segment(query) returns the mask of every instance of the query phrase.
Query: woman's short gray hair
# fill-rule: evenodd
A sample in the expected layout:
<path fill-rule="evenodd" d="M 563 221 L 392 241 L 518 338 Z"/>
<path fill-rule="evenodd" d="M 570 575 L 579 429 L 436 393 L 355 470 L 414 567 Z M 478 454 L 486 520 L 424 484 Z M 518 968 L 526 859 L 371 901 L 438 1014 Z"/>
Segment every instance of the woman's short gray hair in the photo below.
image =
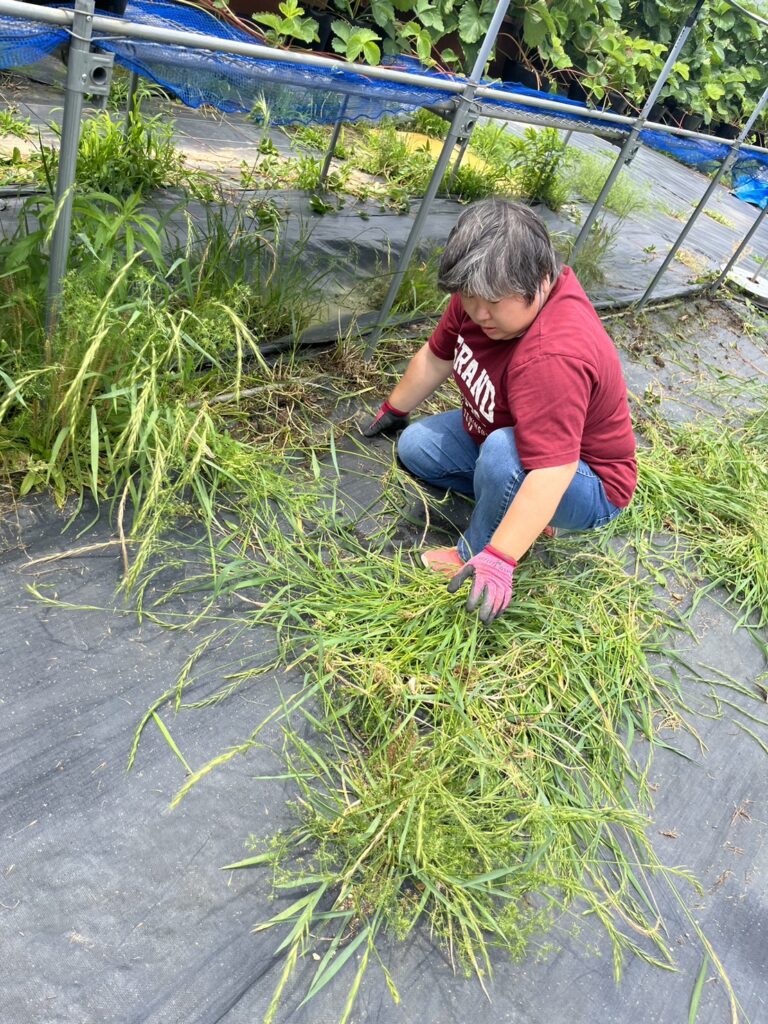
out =
<path fill-rule="evenodd" d="M 559 271 L 559 263 L 546 227 L 539 217 L 527 206 L 507 199 L 489 198 L 472 204 L 460 217 L 449 237 L 440 260 L 438 283 L 450 293 L 460 292 L 489 301 L 496 301 L 512 295 L 522 296 L 530 305 L 546 278 L 554 283 Z"/>

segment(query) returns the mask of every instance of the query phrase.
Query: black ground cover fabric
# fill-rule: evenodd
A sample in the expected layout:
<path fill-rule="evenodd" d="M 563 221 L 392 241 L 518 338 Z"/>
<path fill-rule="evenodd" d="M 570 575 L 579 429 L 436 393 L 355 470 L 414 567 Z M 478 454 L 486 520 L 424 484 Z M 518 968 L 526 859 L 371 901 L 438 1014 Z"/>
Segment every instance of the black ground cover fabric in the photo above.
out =
<path fill-rule="evenodd" d="M 89 527 L 92 509 L 65 533 L 65 516 L 41 497 L 27 500 L 3 520 L 3 552 L 0 563 L 0 801 L 0 939 L 3 955 L 0 1020 L 52 1024 L 253 1024 L 262 1018 L 283 964 L 273 954 L 279 933 L 251 934 L 251 927 L 276 912 L 265 871 L 223 873 L 220 866 L 242 858 L 247 834 L 267 837 L 290 820 L 288 784 L 259 778 L 279 771 L 279 731 L 269 727 L 260 746 L 208 776 L 171 812 L 167 804 L 184 780 L 184 769 L 152 722 L 148 727 L 132 773 L 125 768 L 134 728 L 150 702 L 172 682 L 201 634 L 175 633 L 136 619 L 116 592 L 121 564 L 118 547 L 103 547 L 51 563 L 37 558 L 115 539 L 105 520 Z M 563 921 L 518 965 L 497 957 L 488 1001 L 474 979 L 453 974 L 446 954 L 421 929 L 408 943 L 386 942 L 381 953 L 403 998 L 396 1007 L 375 964 L 369 971 L 352 1020 L 369 1023 L 575 1024 L 686 1021 L 691 993 L 702 959 L 702 949 L 670 895 L 662 891 L 659 901 L 681 969 L 673 975 L 631 960 L 617 989 L 604 936 L 589 919 Z M 684 748 L 692 760 L 662 750 L 655 759 L 656 810 L 649 833 L 664 862 L 690 867 L 705 886 L 703 898 L 686 893 L 690 907 L 718 952 L 752 1024 L 767 1019 L 768 813 L 765 794 L 766 754 L 727 717 L 695 719 L 707 747 L 702 751 L 680 732 L 661 735 Z M 242 738 L 302 680 L 282 672 L 259 679 L 221 706 L 177 716 L 164 707 L 159 714 L 193 769 Z M 759 645 L 718 604 L 716 591 L 693 616 L 696 640 L 681 633 L 676 643 L 686 660 L 720 669 L 750 685 L 767 666 Z M 642 356 L 626 362 L 630 387 L 640 393 L 650 380 L 662 388 L 661 410 L 675 419 L 690 417 L 694 378 L 709 373 L 676 356 L 691 352 L 670 342 L 660 358 L 657 340 L 671 337 L 678 312 L 669 320 L 652 320 L 646 340 L 657 361 Z M 698 354 L 720 371 L 737 373 L 768 365 L 759 344 L 738 337 L 727 309 L 703 307 L 710 327 Z M 343 973 L 308 1006 L 297 1008 L 316 964 L 309 955 L 298 971 L 278 1019 L 298 1024 L 332 1024 L 340 1015 L 351 971 Z M 353 444 L 340 457 L 343 491 L 350 509 L 375 504 L 379 478 Z M 241 647 L 210 650 L 202 665 L 214 677 L 246 654 L 271 659 L 274 637 L 265 629 L 240 638 Z M 698 1019 L 713 1022 L 729 1020 L 723 986 L 710 968 Z M 693 706 L 712 712 L 704 690 L 691 684 L 686 690 Z M 45 603 L 28 591 L 29 583 L 51 598 L 83 607 L 76 611 Z M 357 526 L 363 537 L 371 518 Z"/>

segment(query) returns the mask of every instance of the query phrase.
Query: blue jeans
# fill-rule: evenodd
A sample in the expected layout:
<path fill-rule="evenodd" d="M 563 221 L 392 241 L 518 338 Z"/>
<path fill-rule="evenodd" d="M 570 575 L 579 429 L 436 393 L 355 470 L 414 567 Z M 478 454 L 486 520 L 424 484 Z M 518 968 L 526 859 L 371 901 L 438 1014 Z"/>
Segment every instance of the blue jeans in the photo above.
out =
<path fill-rule="evenodd" d="M 411 423 L 398 439 L 398 456 L 405 467 L 418 478 L 437 487 L 455 491 L 475 499 L 475 505 L 468 529 L 458 542 L 459 554 L 465 561 L 482 550 L 497 528 L 517 493 L 526 475 L 516 448 L 513 427 L 501 428 L 492 432 L 479 446 L 464 429 L 461 410 L 454 410 Z M 551 521 L 553 527 L 571 531 L 591 530 L 607 524 L 617 517 L 622 510 L 608 501 L 601 481 L 585 462 L 581 461 Z"/>

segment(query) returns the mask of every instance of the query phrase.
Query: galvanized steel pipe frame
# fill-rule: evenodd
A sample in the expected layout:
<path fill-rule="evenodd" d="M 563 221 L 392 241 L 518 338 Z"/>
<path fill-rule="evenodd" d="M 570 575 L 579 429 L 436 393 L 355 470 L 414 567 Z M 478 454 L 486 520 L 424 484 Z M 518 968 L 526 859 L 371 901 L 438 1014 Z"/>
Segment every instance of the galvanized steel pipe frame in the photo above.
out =
<path fill-rule="evenodd" d="M 83 46 L 89 52 L 94 31 L 115 37 L 166 43 L 198 49 L 336 70 L 352 71 L 365 77 L 418 86 L 435 91 L 461 94 L 461 99 L 452 124 L 463 124 L 466 118 L 465 105 L 470 94 L 474 94 L 509 1 L 500 0 L 469 82 L 432 78 L 380 67 L 373 67 L 300 53 L 194 33 L 134 24 L 126 20 L 93 14 L 93 0 L 77 0 L 75 11 L 33 5 L 13 0 L 0 0 L 0 13 L 68 28 L 72 37 L 70 46 L 76 50 Z M 49 269 L 46 323 L 49 331 L 55 322 L 63 275 L 66 269 L 71 226 L 74 178 L 82 112 L 82 93 L 78 94 L 68 86 L 65 94 L 64 120 L 57 187 L 57 217 Z M 436 190 L 425 196 L 412 230 L 415 241 L 405 247 L 412 253 Z M 538 100 L 536 104 L 544 109 L 568 108 L 563 105 Z M 79 25 L 81 2 L 92 4 L 84 16 L 88 22 Z M 402 259 L 396 275 L 401 281 L 405 268 Z M 509 94 L 495 92 L 497 97 L 508 101 Z M 388 316 L 396 291 L 383 314 Z M 493 98 L 494 90 L 485 90 L 486 94 Z M 444 153 L 446 161 L 451 151 L 446 149 Z M 614 120 L 615 116 L 608 115 L 603 119 Z M 437 164 L 444 162 L 442 153 Z"/>
<path fill-rule="evenodd" d="M 637 305 L 638 311 L 644 307 L 684 241 L 708 203 L 711 196 L 717 187 L 722 176 L 731 168 L 737 157 L 742 144 L 760 113 L 768 101 L 768 88 L 766 88 L 746 124 L 730 148 L 728 153 L 710 182 L 707 188 L 655 274 Z"/>
<path fill-rule="evenodd" d="M 336 146 L 345 118 L 346 111 L 350 98 L 347 94 L 343 100 L 332 133 L 321 169 L 318 181 L 318 188 L 324 189 L 326 181 Z"/>
<path fill-rule="evenodd" d="M 127 20 L 100 15 L 92 15 L 92 30 L 120 38 L 129 38 L 162 43 L 314 67 L 350 71 L 364 77 L 408 84 L 437 91 L 465 94 L 471 84 L 473 100 L 492 99 L 510 103 L 515 91 L 496 89 L 448 79 L 436 79 L 384 67 L 373 67 L 296 52 L 193 33 L 135 24 Z M 702 133 L 694 132 L 646 121 L 643 114 L 648 112 L 664 83 L 663 71 L 637 119 L 601 111 L 589 111 L 590 120 L 630 127 L 630 135 L 616 163 L 614 180 L 626 158 L 642 127 L 675 135 L 722 143 L 721 139 Z M 0 0 L 0 14 L 68 27 L 73 25 L 76 12 L 33 5 L 14 0 Z M 521 103 L 537 111 L 574 115 L 574 106 L 519 93 Z M 483 104 L 479 113 L 494 119 L 528 121 L 525 112 L 504 111 L 491 104 Z M 609 181 L 590 212 L 588 219 L 593 223 L 609 189 Z M 762 24 L 768 24 L 765 20 L 729 0 L 730 6 Z M 574 122 L 573 129 L 598 134 L 600 129 Z M 423 220 L 433 197 L 428 202 L 422 201 L 417 217 Z M 484 46 L 489 54 L 496 37 L 489 31 Z M 741 145 L 744 150 L 766 152 L 764 148 Z M 494 16 L 503 8 L 504 14 L 508 5 L 501 0 Z M 455 120 L 462 104 L 457 98 Z M 698 14 L 702 0 L 693 9 Z M 586 221 L 581 234 L 590 228 Z M 454 145 L 460 133 L 455 133 Z"/>
<path fill-rule="evenodd" d="M 94 31 L 115 38 L 135 39 L 179 46 L 321 68 L 349 71 L 365 77 L 417 86 L 430 90 L 461 94 L 466 86 L 466 80 L 438 79 L 381 66 L 373 67 L 315 55 L 219 38 L 202 34 L 142 25 L 96 13 L 93 18 Z M 72 25 L 73 11 L 43 7 L 16 0 L 0 0 L 0 14 L 66 27 Z M 581 108 L 508 90 L 479 86 L 475 92 L 476 98 L 513 102 L 517 94 L 520 103 L 538 110 L 562 113 L 572 116 Z M 643 127 L 676 135 L 722 143 L 722 139 L 704 133 L 694 132 L 654 122 L 646 122 Z M 591 120 L 630 127 L 636 123 L 637 118 L 602 111 L 585 109 L 585 113 Z M 500 119 L 504 114 L 490 104 L 481 108 L 481 115 Z M 764 152 L 768 151 L 759 147 L 749 146 L 744 148 Z M 346 92 L 340 85 L 333 91 Z"/>
<path fill-rule="evenodd" d="M 252 58 L 355 73 L 365 78 L 382 80 L 414 86 L 437 92 L 448 92 L 458 96 L 464 93 L 468 83 L 468 79 L 437 78 L 401 71 L 388 67 L 364 65 L 316 55 L 231 40 L 224 40 L 214 36 L 137 24 L 123 19 L 98 14 L 93 17 L 93 31 L 114 38 L 133 39 L 243 56 Z M 0 0 L 0 14 L 67 27 L 72 24 L 73 11 L 38 6 L 15 0 Z M 574 106 L 521 94 L 520 102 L 541 109 L 573 114 Z M 515 95 L 514 91 L 505 91 L 475 85 L 478 96 L 509 102 Z M 589 116 L 600 121 L 631 125 L 635 119 L 595 110 Z M 341 82 L 327 88 L 343 93 L 347 91 Z"/>
<path fill-rule="evenodd" d="M 377 324 L 365 347 L 365 360 L 371 358 L 395 301 L 399 288 L 422 233 L 430 208 L 447 169 L 456 143 L 465 135 L 468 122 L 476 116 L 475 93 L 511 0 L 498 0 L 488 31 L 478 53 L 471 73 L 460 98 L 427 188 L 423 197 L 391 281 L 386 297 L 377 318 Z"/>
<path fill-rule="evenodd" d="M 93 24 L 94 0 L 75 0 L 75 8 L 73 12 L 61 137 L 56 183 L 54 225 L 50 248 L 46 308 L 46 333 L 51 334 L 56 322 L 60 303 L 63 277 L 66 271 L 70 243 L 76 169 L 84 95 L 82 82 L 75 79 L 80 73 L 76 55 L 90 53 Z"/>
<path fill-rule="evenodd" d="M 705 0 L 697 0 L 666 59 L 665 63 L 643 107 L 635 121 L 626 140 L 623 145 L 599 194 L 584 222 L 574 244 L 571 255 L 573 259 L 582 248 L 622 168 L 634 154 L 638 144 L 639 134 L 644 126 L 648 115 L 668 77 L 698 18 Z"/>
<path fill-rule="evenodd" d="M 735 250 L 715 281 L 706 288 L 709 292 L 714 293 L 725 281 L 729 273 L 765 219 L 768 212 L 768 204 L 762 209 L 747 233 Z M 756 281 L 766 263 L 768 256 L 766 256 L 761 265 L 750 279 Z"/>

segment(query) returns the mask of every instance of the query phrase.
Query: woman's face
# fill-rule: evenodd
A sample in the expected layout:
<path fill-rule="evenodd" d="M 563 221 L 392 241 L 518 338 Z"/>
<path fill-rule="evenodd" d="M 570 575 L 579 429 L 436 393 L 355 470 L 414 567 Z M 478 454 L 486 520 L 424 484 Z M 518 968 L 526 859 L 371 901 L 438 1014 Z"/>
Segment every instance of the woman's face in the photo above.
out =
<path fill-rule="evenodd" d="M 460 293 L 463 306 L 468 316 L 492 339 L 507 340 L 514 338 L 525 332 L 534 321 L 549 293 L 549 283 L 545 282 L 535 300 L 530 304 L 522 297 L 514 295 L 503 298 L 497 301 L 491 301 Z"/>

